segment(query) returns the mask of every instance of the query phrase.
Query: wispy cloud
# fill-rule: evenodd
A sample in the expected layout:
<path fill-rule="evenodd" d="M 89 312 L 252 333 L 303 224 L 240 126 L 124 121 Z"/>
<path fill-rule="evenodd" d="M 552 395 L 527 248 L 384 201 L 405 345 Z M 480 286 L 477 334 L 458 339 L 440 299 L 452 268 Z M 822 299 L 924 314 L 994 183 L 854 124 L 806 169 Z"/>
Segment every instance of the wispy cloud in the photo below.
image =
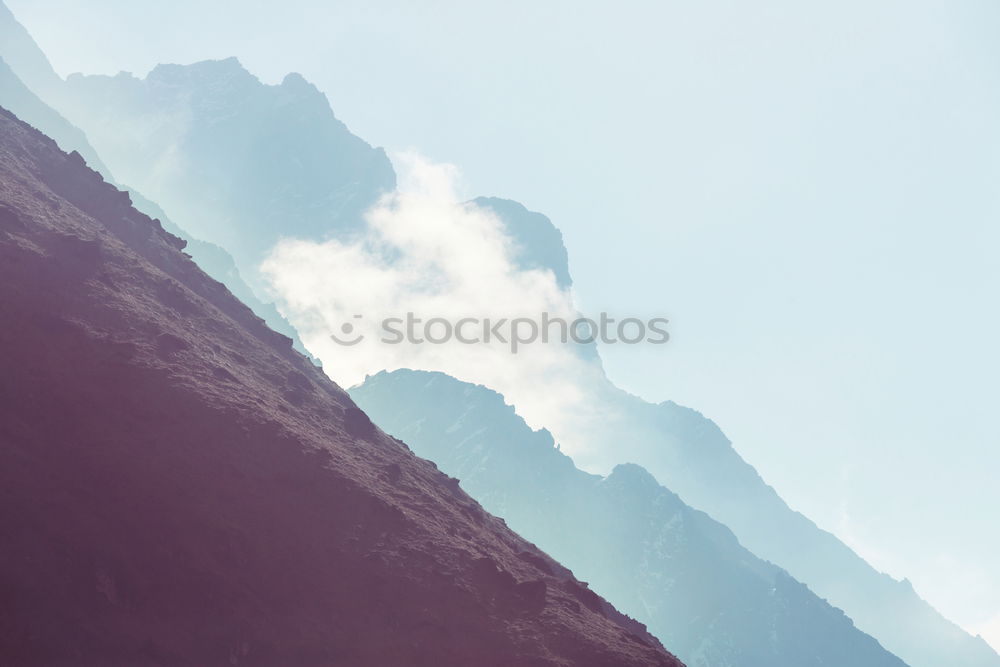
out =
<path fill-rule="evenodd" d="M 577 424 L 593 409 L 581 387 L 593 386 L 600 369 L 570 345 L 536 344 L 523 347 L 515 356 L 504 342 L 465 344 L 455 341 L 440 345 L 388 345 L 380 342 L 379 322 L 411 312 L 423 318 L 440 317 L 454 322 L 462 318 L 538 318 L 541 312 L 571 320 L 578 316 L 570 293 L 560 288 L 550 270 L 522 270 L 513 259 L 513 243 L 493 212 L 461 200 L 456 188 L 460 175 L 453 165 L 433 164 L 413 153 L 394 156 L 400 176 L 400 190 L 385 197 L 367 213 L 367 234 L 354 241 L 331 240 L 324 242 L 285 240 L 275 247 L 261 269 L 308 349 L 323 361 L 327 373 L 337 382 L 348 387 L 383 369 L 410 368 L 441 371 L 463 380 L 483 384 L 502 393 L 534 428 Z M 365 334 L 362 342 L 346 347 L 329 338 L 332 333 L 340 335 L 347 323 L 352 335 Z"/>

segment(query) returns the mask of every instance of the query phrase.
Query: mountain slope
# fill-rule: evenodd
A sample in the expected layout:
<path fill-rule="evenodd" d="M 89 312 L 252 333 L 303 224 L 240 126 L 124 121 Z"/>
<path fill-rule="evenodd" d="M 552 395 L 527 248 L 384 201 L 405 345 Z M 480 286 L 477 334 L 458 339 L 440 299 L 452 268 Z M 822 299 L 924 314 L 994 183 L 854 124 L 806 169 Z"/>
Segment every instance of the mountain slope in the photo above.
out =
<path fill-rule="evenodd" d="M 264 302 L 244 280 L 233 257 L 219 246 L 193 237 L 167 217 L 161 208 L 156 204 L 130 188 L 125 187 L 136 209 L 151 217 L 160 221 L 165 230 L 182 239 L 186 242 L 185 250 L 205 273 L 222 283 L 232 292 L 234 296 L 246 305 L 272 329 L 291 339 L 296 350 L 304 354 L 308 354 L 295 329 L 280 313 L 274 304 Z"/>
<path fill-rule="evenodd" d="M 0 116 L 0 357 L 0 587 L 0 661 L 6 664 L 80 664 L 677 665 L 652 638 L 468 498 L 450 479 L 375 428 L 345 394 L 181 252 L 182 242 L 130 206 L 128 196 L 103 182 L 76 154 L 66 155 L 51 141 L 2 110 Z"/>
<path fill-rule="evenodd" d="M 855 628 L 851 621 L 774 565 L 761 561 L 741 546 L 728 529 L 685 504 L 638 465 L 618 465 L 606 479 L 580 471 L 556 448 L 549 432 L 531 430 L 495 392 L 436 373 L 403 370 L 377 374 L 349 391 L 360 407 L 390 433 L 406 439 L 415 452 L 436 462 L 442 470 L 461 479 L 461 486 L 520 533 L 589 580 L 596 590 L 644 623 L 691 667 L 802 667 L 834 665 L 902 667 L 904 663 Z"/>

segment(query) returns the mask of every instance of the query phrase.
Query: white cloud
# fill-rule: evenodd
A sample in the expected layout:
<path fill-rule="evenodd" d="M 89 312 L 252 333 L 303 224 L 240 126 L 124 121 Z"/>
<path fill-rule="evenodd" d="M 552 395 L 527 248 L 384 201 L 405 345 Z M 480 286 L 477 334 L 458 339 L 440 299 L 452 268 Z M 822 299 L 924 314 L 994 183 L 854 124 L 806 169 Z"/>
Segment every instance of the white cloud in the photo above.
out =
<path fill-rule="evenodd" d="M 559 288 L 551 271 L 520 269 L 512 258 L 512 240 L 506 236 L 502 222 L 490 211 L 461 201 L 455 189 L 459 174 L 453 166 L 431 164 L 412 153 L 395 157 L 400 176 L 400 190 L 385 197 L 367 213 L 368 233 L 356 242 L 284 240 L 275 248 L 261 268 L 307 348 L 322 360 L 327 373 L 342 386 L 350 386 L 383 369 L 411 368 L 438 371 L 500 391 L 533 428 L 548 427 L 559 433 L 595 414 L 590 396 L 580 389 L 594 386 L 601 372 L 597 365 L 582 360 L 572 345 L 538 343 L 521 347 L 515 355 L 506 343 L 465 344 L 455 341 L 439 345 L 384 344 L 380 323 L 386 317 L 404 317 L 408 311 L 425 320 L 438 316 L 454 323 L 465 317 L 497 319 L 523 317 L 537 320 L 543 312 L 570 320 L 578 316 L 569 293 Z M 343 346 L 329 338 L 333 332 L 346 341 L 361 332 L 366 337 L 355 346 Z M 346 322 L 356 326 L 348 335 L 342 328 Z M 471 324 L 465 331 L 470 338 L 475 330 Z"/>

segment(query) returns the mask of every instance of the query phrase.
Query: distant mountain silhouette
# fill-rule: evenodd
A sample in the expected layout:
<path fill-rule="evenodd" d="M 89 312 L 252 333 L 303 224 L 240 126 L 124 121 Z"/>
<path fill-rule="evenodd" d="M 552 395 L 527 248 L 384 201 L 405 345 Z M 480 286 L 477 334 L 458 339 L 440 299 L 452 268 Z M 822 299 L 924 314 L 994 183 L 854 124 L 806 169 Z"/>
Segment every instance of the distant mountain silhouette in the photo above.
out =
<path fill-rule="evenodd" d="M 111 173 L 100 159 L 83 132 L 43 101 L 26 85 L 5 60 L 3 53 L 0 53 L 0 104 L 53 139 L 66 151 L 76 151 L 86 160 L 87 164 L 108 179 L 112 178 Z"/>
<path fill-rule="evenodd" d="M 552 271 L 559 286 L 564 289 L 571 287 L 572 279 L 570 275 L 568 255 L 560 230 L 544 215 L 529 210 L 518 202 L 494 197 L 478 197 L 472 202 L 481 208 L 491 211 L 503 220 L 506 231 L 516 244 L 512 259 L 521 269 L 547 269 Z"/>
<path fill-rule="evenodd" d="M 624 617 L 560 566 L 485 512 L 448 477 L 385 434 L 331 381 L 181 252 L 184 242 L 131 206 L 128 195 L 108 184 L 76 154 L 64 154 L 53 141 L 0 109 L 0 376 L 0 591 L 0 663 L 7 665 L 496 665 L 680 666 L 640 624 Z"/>
<path fill-rule="evenodd" d="M 16 19 L 4 3 L 0 0 L 0 55 L 30 90 L 40 97 L 46 104 L 53 105 L 55 99 L 61 95 L 62 80 L 53 69 L 44 53 L 37 45 L 28 32 Z"/>
<path fill-rule="evenodd" d="M 499 394 L 483 387 L 462 383 L 444 374 L 402 370 L 373 376 L 349 392 L 361 408 L 390 433 L 407 441 L 415 453 L 435 461 L 443 471 L 460 479 L 462 487 L 522 535 L 565 564 L 623 610 L 641 620 L 690 667 L 802 667 L 834 665 L 901 667 L 905 664 L 859 630 L 840 610 L 833 608 L 779 568 L 756 557 L 740 545 L 729 530 L 701 512 L 691 509 L 638 465 L 618 465 L 606 479 L 580 471 L 556 447 L 548 431 L 532 431 Z"/>
<path fill-rule="evenodd" d="M 223 247 L 234 257 L 245 278 L 256 288 L 255 266 L 281 237 L 324 238 L 331 234 L 346 235 L 363 228 L 362 212 L 395 185 L 395 174 L 383 150 L 373 148 L 352 133 L 334 116 L 324 95 L 297 74 L 289 74 L 279 86 L 264 85 L 233 58 L 190 65 L 159 65 L 143 80 L 124 73 L 114 77 L 72 75 L 68 80 L 62 110 L 84 130 L 114 172 L 164 207 L 195 236 Z"/>

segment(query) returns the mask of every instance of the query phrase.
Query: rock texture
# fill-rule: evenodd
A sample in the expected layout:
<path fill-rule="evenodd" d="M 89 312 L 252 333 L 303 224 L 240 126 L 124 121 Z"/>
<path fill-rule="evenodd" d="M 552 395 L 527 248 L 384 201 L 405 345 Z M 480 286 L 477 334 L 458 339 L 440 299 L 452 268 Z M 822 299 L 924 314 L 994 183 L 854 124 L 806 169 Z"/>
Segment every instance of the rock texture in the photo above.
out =
<path fill-rule="evenodd" d="M 128 195 L 103 182 L 98 174 L 4 110 L 0 112 L 0 532 L 0 663 L 7 665 L 665 665 L 679 665 L 657 641 L 470 499 L 451 479 L 376 428 L 344 393 L 181 252 L 183 243 L 130 205 Z"/>

